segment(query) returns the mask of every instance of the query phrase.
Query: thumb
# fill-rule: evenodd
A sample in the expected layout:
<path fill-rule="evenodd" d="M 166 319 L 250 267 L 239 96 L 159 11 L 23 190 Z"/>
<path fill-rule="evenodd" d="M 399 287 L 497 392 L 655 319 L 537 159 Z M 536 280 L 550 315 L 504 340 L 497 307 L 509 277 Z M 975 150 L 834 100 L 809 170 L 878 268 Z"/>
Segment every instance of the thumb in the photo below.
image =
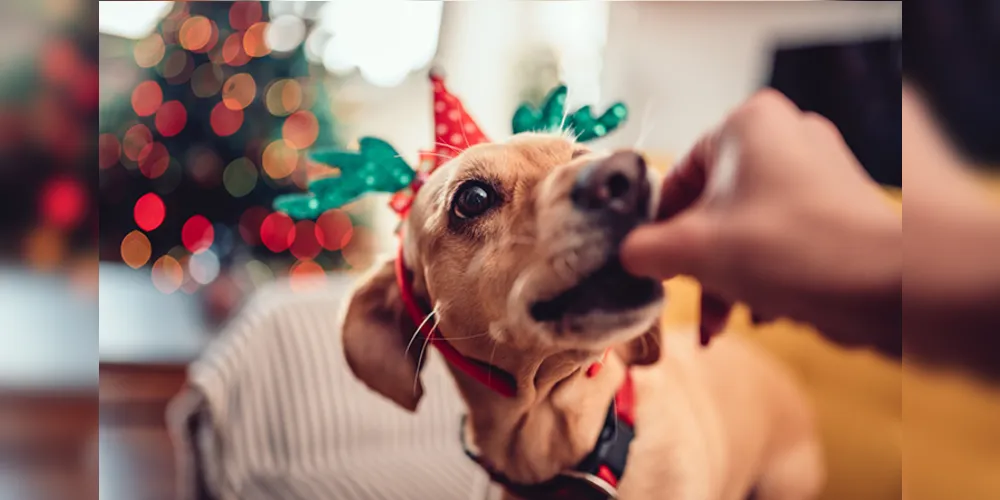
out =
<path fill-rule="evenodd" d="M 680 274 L 698 277 L 711 247 L 710 225 L 705 214 L 701 210 L 695 209 L 683 213 L 665 222 L 640 226 L 627 236 L 620 249 L 621 261 L 626 270 L 635 275 L 652 277 L 660 279 L 668 279 Z"/>

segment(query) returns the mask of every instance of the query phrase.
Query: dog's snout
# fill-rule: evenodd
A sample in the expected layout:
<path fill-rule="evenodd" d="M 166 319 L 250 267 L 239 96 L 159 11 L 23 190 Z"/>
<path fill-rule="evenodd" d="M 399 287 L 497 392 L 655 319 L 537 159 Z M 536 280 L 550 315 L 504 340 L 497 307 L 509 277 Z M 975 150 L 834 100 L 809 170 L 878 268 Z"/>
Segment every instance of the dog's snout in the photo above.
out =
<path fill-rule="evenodd" d="M 620 151 L 584 166 L 578 174 L 572 192 L 572 200 L 578 208 L 590 211 L 604 211 L 620 216 L 636 216 L 645 212 L 649 196 L 649 185 L 646 175 L 646 163 L 642 156 L 632 151 Z"/>

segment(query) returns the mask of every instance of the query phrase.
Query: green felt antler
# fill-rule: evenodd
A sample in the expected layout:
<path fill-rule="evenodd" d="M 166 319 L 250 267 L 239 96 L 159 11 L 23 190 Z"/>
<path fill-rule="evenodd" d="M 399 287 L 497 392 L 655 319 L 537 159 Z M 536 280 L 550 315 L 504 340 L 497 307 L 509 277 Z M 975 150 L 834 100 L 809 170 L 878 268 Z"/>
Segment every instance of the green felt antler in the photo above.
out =
<path fill-rule="evenodd" d="M 315 151 L 309 155 L 314 161 L 339 169 L 339 175 L 317 179 L 310 182 L 307 193 L 282 195 L 276 198 L 273 204 L 275 209 L 286 213 L 295 219 L 314 219 L 327 210 L 345 205 L 368 193 L 375 192 L 394 193 L 407 187 L 414 180 L 415 172 L 400 156 L 393 147 L 383 140 L 372 137 L 364 137 L 359 140 L 359 150 L 356 152 L 334 149 Z"/>
<path fill-rule="evenodd" d="M 577 135 L 577 141 L 587 142 L 604 136 L 616 129 L 627 119 L 628 111 L 624 103 L 616 102 L 599 117 L 595 117 L 589 105 L 584 106 L 571 113 L 566 113 L 565 107 L 568 90 L 565 85 L 560 85 L 549 93 L 539 108 L 535 108 L 531 104 L 525 103 L 518 107 L 511 122 L 514 134 L 529 131 L 557 130 L 559 129 L 570 130 Z"/>

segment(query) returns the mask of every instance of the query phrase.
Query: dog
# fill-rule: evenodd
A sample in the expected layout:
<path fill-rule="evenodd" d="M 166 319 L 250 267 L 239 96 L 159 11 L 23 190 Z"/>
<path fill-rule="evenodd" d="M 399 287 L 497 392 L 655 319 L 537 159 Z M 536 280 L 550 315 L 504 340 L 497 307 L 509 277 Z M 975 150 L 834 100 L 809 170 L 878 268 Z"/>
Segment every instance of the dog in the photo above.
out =
<path fill-rule="evenodd" d="M 353 372 L 365 384 L 408 410 L 415 410 L 422 394 L 418 375 L 427 342 L 451 349 L 449 367 L 469 410 L 461 433 L 467 452 L 506 488 L 508 498 L 557 497 L 531 494 L 532 486 L 569 478 L 607 436 L 608 420 L 614 418 L 612 437 L 627 433 L 613 409 L 624 384 L 630 385 L 632 426 L 621 476 L 606 479 L 597 498 L 702 500 L 756 499 L 803 500 L 818 496 L 824 480 L 822 454 L 809 406 L 787 373 L 763 353 L 738 337 L 723 335 L 702 349 L 695 332 L 662 332 L 659 324 L 665 299 L 662 283 L 627 274 L 617 258 L 618 245 L 632 228 L 651 221 L 658 205 L 658 176 L 635 151 L 595 152 L 561 134 L 521 133 L 501 143 L 473 145 L 432 173 L 418 192 L 400 230 L 401 248 L 396 260 L 377 266 L 352 294 L 343 317 L 344 353 Z M 420 316 L 406 313 L 412 303 L 422 304 Z M 492 386 L 506 379 L 506 392 Z"/>

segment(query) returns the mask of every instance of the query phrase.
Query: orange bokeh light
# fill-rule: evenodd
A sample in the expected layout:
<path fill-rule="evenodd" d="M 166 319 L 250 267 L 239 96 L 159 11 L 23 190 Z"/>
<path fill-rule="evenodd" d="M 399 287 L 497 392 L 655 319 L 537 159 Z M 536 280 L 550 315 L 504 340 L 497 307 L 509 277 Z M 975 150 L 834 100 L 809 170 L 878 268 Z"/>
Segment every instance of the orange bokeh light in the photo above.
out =
<path fill-rule="evenodd" d="M 353 225 L 349 216 L 344 211 L 337 209 L 326 210 L 317 220 L 315 227 L 315 235 L 317 240 L 325 249 L 333 251 L 339 250 L 347 245 L 350 241 L 353 234 Z"/>
<path fill-rule="evenodd" d="M 292 266 L 289 272 L 289 286 L 293 292 L 301 292 L 315 289 L 320 287 L 324 284 L 326 275 L 324 269 L 318 264 L 311 260 L 301 260 Z"/>
<path fill-rule="evenodd" d="M 160 62 L 163 58 L 165 54 L 165 44 L 163 39 L 160 34 L 154 33 L 148 37 L 137 42 L 133 49 L 133 55 L 138 66 L 144 68 L 151 68 Z"/>
<path fill-rule="evenodd" d="M 138 160 L 139 168 L 140 172 L 146 177 L 150 179 L 154 179 L 159 177 L 165 173 L 169 166 L 170 160 L 170 156 L 168 150 L 162 143 L 156 142 L 148 143 L 140 153 Z"/>
<path fill-rule="evenodd" d="M 187 112 L 183 104 L 179 101 L 170 101 L 163 104 L 156 113 L 155 124 L 158 131 L 165 137 L 171 137 L 177 135 L 184 129 L 187 119 Z"/>
<path fill-rule="evenodd" d="M 229 13 L 229 22 L 231 27 L 236 30 L 245 30 L 261 20 L 263 12 L 261 3 L 257 1 L 241 1 L 239 2 L 234 2 Z"/>
<path fill-rule="evenodd" d="M 250 26 L 246 31 L 243 37 L 243 46 L 246 53 L 252 57 L 262 57 L 267 56 L 270 52 L 270 48 L 266 42 L 265 37 L 265 33 L 267 29 L 268 23 L 264 22 L 259 22 Z"/>
<path fill-rule="evenodd" d="M 149 261 L 151 254 L 151 245 L 145 234 L 138 230 L 134 230 L 127 234 L 122 241 L 120 250 L 122 259 L 125 264 L 134 269 L 141 267 Z"/>
<path fill-rule="evenodd" d="M 183 48 L 190 51 L 197 51 L 203 49 L 209 42 L 211 38 L 213 29 L 211 20 L 203 16 L 193 16 L 184 21 L 180 28 L 178 35 L 178 40 Z"/>
<path fill-rule="evenodd" d="M 319 132 L 319 124 L 315 115 L 311 112 L 307 110 L 302 110 L 294 113 L 286 119 L 282 129 L 282 135 L 287 142 L 293 147 L 300 149 L 305 149 L 311 146 L 317 139 Z"/>
<path fill-rule="evenodd" d="M 118 163 L 121 153 L 121 146 L 116 136 L 110 133 L 100 134 L 98 143 L 99 147 L 99 168 L 104 169 L 109 168 Z"/>
<path fill-rule="evenodd" d="M 221 137 L 230 136 L 239 130 L 243 123 L 244 119 L 244 115 L 242 109 L 238 109 L 234 110 L 227 107 L 220 101 L 213 109 L 210 115 L 210 120 L 211 126 L 214 132 Z"/>
<path fill-rule="evenodd" d="M 122 150 L 126 157 L 133 161 L 137 161 L 141 152 L 148 144 L 152 142 L 152 134 L 146 125 L 138 124 L 131 127 L 124 135 L 122 143 Z"/>
<path fill-rule="evenodd" d="M 244 109 L 252 103 L 256 95 L 256 84 L 252 76 L 247 73 L 239 73 L 229 78 L 223 86 L 222 90 L 223 102 L 229 109 L 236 110 L 240 110 Z"/>
<path fill-rule="evenodd" d="M 247 55 L 243 47 L 243 37 L 242 33 L 233 33 L 227 37 L 222 48 L 222 56 L 225 63 L 233 67 L 238 67 L 243 65 L 250 61 L 251 57 Z"/>
<path fill-rule="evenodd" d="M 133 109 L 138 116 L 144 117 L 153 115 L 161 106 L 163 99 L 163 94 L 159 84 L 154 81 L 144 81 L 136 86 L 131 95 L 131 102 Z"/>
<path fill-rule="evenodd" d="M 165 255 L 156 260 L 153 266 L 151 275 L 154 286 L 163 293 L 170 294 L 178 290 L 183 283 L 184 273 L 182 266 L 175 258 L 169 255 Z"/>
<path fill-rule="evenodd" d="M 298 151 L 284 140 L 279 139 L 270 143 L 265 149 L 262 155 L 262 167 L 265 173 L 273 179 L 282 179 L 292 174 L 295 170 L 297 166 L 299 158 Z"/>

